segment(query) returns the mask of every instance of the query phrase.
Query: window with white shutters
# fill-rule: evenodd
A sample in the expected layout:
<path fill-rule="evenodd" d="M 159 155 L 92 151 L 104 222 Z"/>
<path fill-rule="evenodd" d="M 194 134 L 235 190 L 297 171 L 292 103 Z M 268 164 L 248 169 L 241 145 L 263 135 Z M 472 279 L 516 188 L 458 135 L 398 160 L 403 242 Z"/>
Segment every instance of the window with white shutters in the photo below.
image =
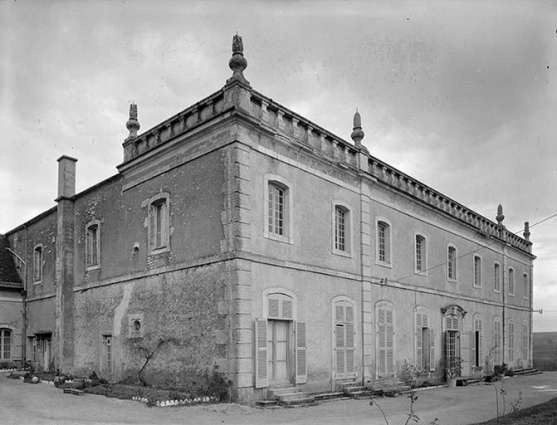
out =
<path fill-rule="evenodd" d="M 298 384 L 307 383 L 307 337 L 306 324 L 298 321 L 299 322 L 295 322 L 295 331 L 296 333 L 295 338 L 296 344 L 295 348 L 296 352 L 295 354 L 296 358 L 296 383 Z"/>
<path fill-rule="evenodd" d="M 453 246 L 448 246 L 447 251 L 447 276 L 448 280 L 455 281 L 457 280 L 457 249 Z"/>
<path fill-rule="evenodd" d="M 380 304 L 377 308 L 377 362 L 378 376 L 390 376 L 394 374 L 394 311 L 390 305 L 384 304 Z"/>
<path fill-rule="evenodd" d="M 508 357 L 507 357 L 509 362 L 513 362 L 514 360 L 515 336 L 515 326 L 514 321 L 510 320 L 508 322 Z"/>
<path fill-rule="evenodd" d="M 354 306 L 346 302 L 339 302 L 334 305 L 335 323 L 334 329 L 335 347 L 335 354 L 336 372 L 337 376 L 348 375 L 354 373 L 355 339 L 354 312 Z"/>
<path fill-rule="evenodd" d="M 432 370 L 435 370 L 434 357 L 434 344 L 433 331 L 430 325 L 429 313 L 425 308 L 420 308 L 415 311 L 415 341 L 416 365 L 424 372 Z"/>
<path fill-rule="evenodd" d="M 493 322 L 493 339 L 492 343 L 493 361 L 494 365 L 499 365 L 502 361 L 501 357 L 502 349 L 502 334 L 501 319 L 498 317 L 494 317 Z"/>
<path fill-rule="evenodd" d="M 529 329 L 528 322 L 524 321 L 522 324 L 522 359 L 525 365 L 528 360 L 529 356 Z"/>
<path fill-rule="evenodd" d="M 293 320 L 293 299 L 289 296 L 285 294 L 273 293 L 268 296 L 268 319 Z"/>

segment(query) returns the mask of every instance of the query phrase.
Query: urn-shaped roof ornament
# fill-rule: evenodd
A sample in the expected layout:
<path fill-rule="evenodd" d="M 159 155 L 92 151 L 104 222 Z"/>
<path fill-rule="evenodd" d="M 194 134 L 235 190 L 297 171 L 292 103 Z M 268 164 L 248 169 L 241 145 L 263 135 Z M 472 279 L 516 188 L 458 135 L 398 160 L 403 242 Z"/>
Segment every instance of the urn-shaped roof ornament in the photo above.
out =
<path fill-rule="evenodd" d="M 496 218 L 498 225 L 503 227 L 503 221 L 505 218 L 504 214 L 503 213 L 503 208 L 501 204 L 499 204 L 497 210 L 497 214 Z"/>
<path fill-rule="evenodd" d="M 351 137 L 355 144 L 355 148 L 362 150 L 368 150 L 363 146 L 361 142 L 364 138 L 365 134 L 362 129 L 361 120 L 361 116 L 357 110 L 353 119 L 353 132 L 351 133 Z"/>
<path fill-rule="evenodd" d="M 251 85 L 244 77 L 243 72 L 247 67 L 247 61 L 243 54 L 243 44 L 242 37 L 237 34 L 233 36 L 232 47 L 232 56 L 229 61 L 229 66 L 233 73 L 232 77 L 226 81 L 230 83 L 235 80 L 239 81 L 247 85 Z"/>
<path fill-rule="evenodd" d="M 127 129 L 129 130 L 129 134 L 127 139 L 133 138 L 137 136 L 137 133 L 140 128 L 140 125 L 137 119 L 138 115 L 137 105 L 133 103 L 131 105 L 130 103 L 129 114 L 129 118 L 126 124 Z"/>

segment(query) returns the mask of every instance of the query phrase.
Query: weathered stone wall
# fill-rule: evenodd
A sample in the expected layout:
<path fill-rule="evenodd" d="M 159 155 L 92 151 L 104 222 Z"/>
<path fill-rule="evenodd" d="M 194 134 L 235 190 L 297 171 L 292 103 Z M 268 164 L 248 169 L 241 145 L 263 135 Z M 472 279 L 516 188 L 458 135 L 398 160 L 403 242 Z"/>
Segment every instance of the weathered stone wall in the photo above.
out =
<path fill-rule="evenodd" d="M 119 380 L 129 376 L 136 378 L 138 372 L 145 362 L 145 354 L 153 351 L 160 340 L 168 341 L 158 348 L 146 367 L 142 376 L 151 384 L 161 384 L 166 383 L 178 386 L 190 381 L 215 365 L 226 365 L 226 341 L 215 337 L 225 329 L 225 314 L 219 314 L 218 307 L 225 297 L 225 284 L 223 280 L 224 263 L 220 263 L 162 274 L 154 274 L 147 277 L 91 289 L 75 296 L 76 344 L 76 373 L 90 373 L 94 370 L 101 376 L 110 380 Z M 113 373 L 102 367 L 102 334 L 112 334 L 113 362 Z M 142 317 L 142 337 L 130 338 L 131 317 Z"/>

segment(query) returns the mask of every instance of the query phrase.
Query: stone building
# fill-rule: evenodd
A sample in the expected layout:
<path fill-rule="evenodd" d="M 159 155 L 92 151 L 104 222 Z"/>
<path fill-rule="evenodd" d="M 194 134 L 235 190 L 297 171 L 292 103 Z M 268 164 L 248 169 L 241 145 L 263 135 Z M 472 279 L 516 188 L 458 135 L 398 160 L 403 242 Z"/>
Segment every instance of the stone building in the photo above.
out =
<path fill-rule="evenodd" d="M 364 146 L 360 114 L 355 114 L 350 143 L 254 90 L 243 74 L 247 65 L 240 37 L 233 37 L 232 75 L 223 88 L 140 135 L 136 105 L 130 106 L 129 135 L 123 144 L 124 158 L 116 175 L 76 195 L 75 190 L 76 158 L 60 157 L 57 206 L 6 234 L 10 247 L 30 265 L 27 280 L 27 359 L 39 366 L 79 374 L 96 373 L 112 381 L 136 374 L 144 362 L 144 353 L 158 348 L 143 376 L 152 383 L 186 384 L 216 366 L 231 379 L 233 399 L 243 402 L 265 399 L 273 387 L 292 385 L 308 392 L 330 391 L 347 382 L 366 384 L 380 378 L 394 376 L 404 381 L 404 361 L 410 361 L 420 369 L 419 380 L 443 381 L 440 359 L 462 357 L 462 375 L 483 375 L 503 361 L 516 369 L 532 365 L 532 248 L 526 223 L 523 239 L 507 230 L 500 206 L 495 223 L 376 158 Z"/>

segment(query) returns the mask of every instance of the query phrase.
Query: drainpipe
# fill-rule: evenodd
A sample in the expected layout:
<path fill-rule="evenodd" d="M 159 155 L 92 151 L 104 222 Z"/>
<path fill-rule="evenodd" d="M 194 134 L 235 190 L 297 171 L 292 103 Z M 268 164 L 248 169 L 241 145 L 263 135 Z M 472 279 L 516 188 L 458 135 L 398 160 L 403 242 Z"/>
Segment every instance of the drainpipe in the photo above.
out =
<path fill-rule="evenodd" d="M 24 266 L 24 280 L 23 284 L 24 288 L 21 294 L 22 296 L 22 310 L 23 308 L 22 317 L 23 322 L 22 327 L 22 340 L 21 347 L 22 367 L 25 368 L 26 358 L 26 343 L 27 338 L 26 334 L 27 324 L 27 269 L 28 271 L 27 264 L 16 252 L 9 248 L 4 248 L 7 250 L 21 262 Z"/>

